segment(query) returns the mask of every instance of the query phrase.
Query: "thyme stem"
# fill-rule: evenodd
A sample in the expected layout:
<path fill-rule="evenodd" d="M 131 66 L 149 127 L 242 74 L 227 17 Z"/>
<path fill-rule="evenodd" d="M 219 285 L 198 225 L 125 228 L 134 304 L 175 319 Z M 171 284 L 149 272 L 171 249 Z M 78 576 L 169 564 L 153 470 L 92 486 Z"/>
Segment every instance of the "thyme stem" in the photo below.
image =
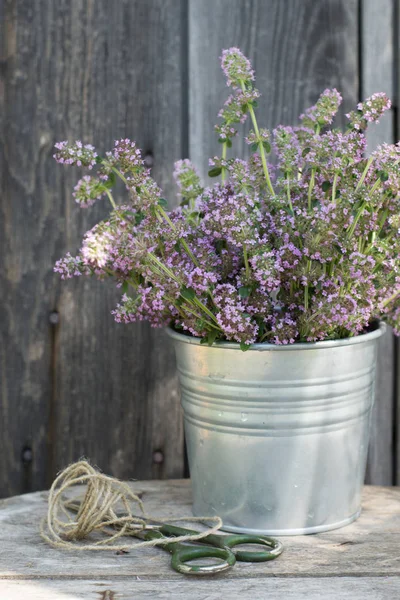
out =
<path fill-rule="evenodd" d="M 260 138 L 260 134 L 256 118 L 253 107 L 249 104 L 249 112 L 252 122 L 256 136 L 258 139 L 258 145 L 264 173 L 268 187 L 272 195 L 275 196 L 275 194 L 270 177 L 264 147 Z M 246 90 L 245 85 L 243 81 L 241 81 L 241 87 L 243 92 L 247 91 Z"/>
<path fill-rule="evenodd" d="M 109 188 L 104 188 L 107 195 L 112 206 L 115 211 L 117 207 L 115 203 L 111 193 L 108 189 Z"/>

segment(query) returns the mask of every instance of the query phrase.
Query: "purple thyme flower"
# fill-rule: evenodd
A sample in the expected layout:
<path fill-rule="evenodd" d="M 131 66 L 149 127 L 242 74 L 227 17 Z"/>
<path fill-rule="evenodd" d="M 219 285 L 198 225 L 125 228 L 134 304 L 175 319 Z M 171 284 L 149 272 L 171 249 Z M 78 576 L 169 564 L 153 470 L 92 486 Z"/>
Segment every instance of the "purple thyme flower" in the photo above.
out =
<path fill-rule="evenodd" d="M 224 73 L 227 79 L 227 85 L 236 88 L 240 88 L 242 82 L 246 84 L 254 80 L 254 72 L 250 62 L 243 54 L 239 48 L 231 47 L 233 48 L 222 50 L 221 65 Z"/>
<path fill-rule="evenodd" d="M 250 145 L 259 143 L 260 142 L 265 143 L 263 144 L 268 144 L 270 140 L 270 131 L 264 128 L 260 128 L 258 134 L 258 135 L 252 130 L 251 129 L 249 133 L 245 139 L 246 143 Z"/>
<path fill-rule="evenodd" d="M 219 324 L 227 340 L 232 340 L 250 345 L 256 341 L 258 329 L 257 324 L 253 323 L 250 315 L 246 314 L 246 309 L 238 294 L 237 290 L 232 284 L 221 284 L 216 286 L 213 295 L 213 300 L 218 310 L 216 317 Z"/>
<path fill-rule="evenodd" d="M 79 167 L 83 166 L 92 169 L 96 162 L 97 154 L 94 147 L 89 144 L 83 145 L 81 141 L 77 141 L 73 143 L 70 143 L 66 141 L 62 141 L 55 144 L 57 150 L 53 156 L 58 163 L 62 164 L 75 165 Z"/>
<path fill-rule="evenodd" d="M 173 175 L 178 187 L 183 203 L 186 204 L 195 199 L 202 193 L 203 189 L 201 184 L 199 175 L 196 169 L 189 159 L 175 161 Z"/>
<path fill-rule="evenodd" d="M 85 176 L 81 179 L 80 179 L 74 188 L 73 196 L 78 204 L 82 207 L 88 207 L 92 206 L 95 202 L 97 200 L 104 196 L 105 193 L 103 184 L 96 178 L 89 176 Z"/>
<path fill-rule="evenodd" d="M 369 122 L 379 122 L 379 119 L 382 114 L 391 108 L 391 100 L 383 93 L 374 93 L 371 97 L 367 98 L 364 102 L 360 102 L 357 106 L 357 111 L 353 111 L 345 115 L 350 120 L 350 125 L 356 130 L 362 131 L 362 130 L 366 129 Z"/>
<path fill-rule="evenodd" d="M 87 265 L 84 264 L 80 256 L 72 257 L 70 253 L 66 253 L 68 254 L 63 258 L 58 260 L 55 264 L 54 268 L 54 272 L 58 272 L 61 276 L 61 279 L 68 279 L 79 276 L 84 275 L 89 275 L 91 272 Z"/>
<path fill-rule="evenodd" d="M 307 109 L 300 117 L 303 126 L 309 128 L 315 129 L 316 126 L 323 127 L 331 124 L 342 101 L 342 97 L 338 91 L 335 88 L 331 90 L 327 88 L 321 95 L 314 106 Z"/>

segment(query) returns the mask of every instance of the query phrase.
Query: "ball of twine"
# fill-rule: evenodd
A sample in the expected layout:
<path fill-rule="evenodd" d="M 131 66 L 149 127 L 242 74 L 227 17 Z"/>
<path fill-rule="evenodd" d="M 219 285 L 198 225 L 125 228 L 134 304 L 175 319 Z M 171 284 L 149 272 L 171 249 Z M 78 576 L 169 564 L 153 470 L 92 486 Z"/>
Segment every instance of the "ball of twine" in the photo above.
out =
<path fill-rule="evenodd" d="M 110 550 L 126 552 L 133 548 L 155 546 L 165 544 L 165 538 L 160 538 L 126 544 L 120 539 L 124 536 L 132 536 L 146 529 L 146 522 L 170 523 L 179 521 L 204 523 L 211 522 L 215 525 L 199 533 L 173 537 L 174 542 L 194 541 L 199 540 L 219 530 L 223 524 L 219 516 L 201 517 L 155 518 L 146 514 L 143 502 L 131 489 L 128 484 L 100 472 L 84 459 L 69 466 L 59 474 L 53 483 L 49 492 L 47 517 L 42 522 L 41 535 L 44 540 L 54 547 L 72 550 Z M 84 496 L 80 502 L 66 499 L 63 494 L 78 484 L 87 484 Z M 87 538 L 92 533 L 100 534 L 101 538 L 86 544 L 76 543 Z M 139 508 L 141 516 L 133 515 L 132 506 Z M 117 504 L 124 509 L 117 511 Z"/>

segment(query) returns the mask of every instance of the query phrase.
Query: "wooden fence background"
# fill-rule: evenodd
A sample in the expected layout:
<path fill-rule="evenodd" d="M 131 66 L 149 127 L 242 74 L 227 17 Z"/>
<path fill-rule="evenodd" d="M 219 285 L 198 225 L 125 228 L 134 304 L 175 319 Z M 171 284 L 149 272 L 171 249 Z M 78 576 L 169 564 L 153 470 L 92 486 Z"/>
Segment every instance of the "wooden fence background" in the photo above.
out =
<path fill-rule="evenodd" d="M 345 96 L 343 114 L 361 98 L 375 91 L 385 91 L 394 99 L 392 113 L 370 134 L 370 144 L 397 139 L 398 1 L 392 0 L 114 0 L 0 0 L 1 36 L 1 66 L 0 111 L 1 115 L 0 276 L 1 344 L 0 353 L 0 496 L 5 496 L 47 487 L 59 468 L 84 455 L 111 474 L 124 478 L 179 477 L 185 474 L 184 442 L 173 356 L 164 333 L 142 325 L 115 325 L 110 313 L 119 295 L 113 286 L 90 280 L 61 282 L 52 270 L 54 261 L 68 250 L 75 251 L 84 232 L 102 217 L 106 208 L 99 203 L 91 211 L 79 211 L 70 195 L 78 174 L 55 164 L 51 157 L 55 141 L 81 139 L 105 150 L 120 136 L 136 139 L 166 194 L 173 202 L 172 168 L 174 159 L 189 156 L 206 172 L 208 158 L 219 150 L 212 126 L 227 92 L 218 59 L 222 48 L 237 45 L 253 60 L 263 98 L 258 112 L 264 125 L 271 128 L 281 122 L 289 124 L 327 87 L 336 86 Z M 396 345 L 390 333 L 381 343 L 376 406 L 368 470 L 369 482 L 392 485 L 400 479 Z"/>

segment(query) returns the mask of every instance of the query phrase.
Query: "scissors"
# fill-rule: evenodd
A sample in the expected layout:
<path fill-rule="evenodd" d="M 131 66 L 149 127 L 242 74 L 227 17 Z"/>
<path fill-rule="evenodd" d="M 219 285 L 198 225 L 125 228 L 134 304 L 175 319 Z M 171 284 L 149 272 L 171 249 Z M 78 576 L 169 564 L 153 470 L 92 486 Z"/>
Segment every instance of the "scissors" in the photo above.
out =
<path fill-rule="evenodd" d="M 139 530 L 131 529 L 129 534 L 144 541 L 165 538 L 165 542 L 156 546 L 167 551 L 172 555 L 171 566 L 175 571 L 187 575 L 208 575 L 223 572 L 233 567 L 237 561 L 246 562 L 263 562 L 275 559 L 283 552 L 283 544 L 276 539 L 262 535 L 232 534 L 210 534 L 201 539 L 185 542 L 173 542 L 174 537 L 199 534 L 199 531 L 178 527 L 174 525 L 160 522 L 152 519 L 145 520 L 145 528 Z M 260 545 L 269 550 L 250 551 L 235 549 L 237 545 Z M 191 561 L 203 558 L 213 558 L 219 562 L 211 564 L 187 564 Z M 69 501 L 66 505 L 72 511 L 79 512 L 80 501 Z M 140 520 L 144 518 L 132 515 Z"/>
<path fill-rule="evenodd" d="M 248 562 L 262 562 L 272 560 L 279 556 L 283 550 L 283 545 L 276 539 L 261 535 L 231 534 L 232 535 L 211 534 L 194 542 L 184 543 L 173 542 L 173 538 L 177 536 L 198 534 L 199 531 L 183 528 L 168 524 L 152 522 L 149 529 L 135 532 L 134 536 L 144 540 L 150 540 L 158 538 L 165 538 L 165 544 L 158 546 L 172 554 L 171 565 L 174 570 L 180 573 L 188 575 L 208 575 L 225 571 L 233 567 L 237 561 Z M 268 550 L 250 551 L 235 549 L 235 546 L 244 544 L 257 544 L 268 548 Z M 202 558 L 211 558 L 218 559 L 218 563 L 207 565 L 203 564 L 191 565 L 187 562 Z"/>

